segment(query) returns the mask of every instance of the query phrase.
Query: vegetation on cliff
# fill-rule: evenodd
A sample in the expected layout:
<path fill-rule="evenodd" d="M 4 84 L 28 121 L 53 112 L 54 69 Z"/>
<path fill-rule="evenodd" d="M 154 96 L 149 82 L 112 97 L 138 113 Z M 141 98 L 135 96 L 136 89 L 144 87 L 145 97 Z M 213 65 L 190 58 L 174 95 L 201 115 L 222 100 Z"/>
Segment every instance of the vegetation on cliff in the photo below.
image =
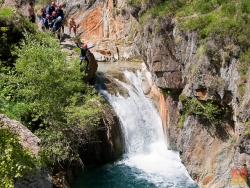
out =
<path fill-rule="evenodd" d="M 14 184 L 13 179 L 22 177 L 25 174 L 34 170 L 35 165 L 37 161 L 35 157 L 31 155 L 29 151 L 21 146 L 19 142 L 18 135 L 16 135 L 16 133 L 11 131 L 5 127 L 3 127 L 0 123 L 0 178 L 0 187 L 3 188 L 13 188 Z"/>
<path fill-rule="evenodd" d="M 25 30 L 28 32 L 33 33 L 35 32 L 37 28 L 28 20 L 23 15 L 18 13 L 13 14 L 15 13 L 10 9 L 12 8 L 5 8 L 0 10 L 0 61 L 1 59 L 0 64 L 1 71 L 6 70 L 4 71 L 8 71 L 10 67 L 14 66 L 15 59 L 18 57 L 13 53 L 14 50 L 17 46 L 17 44 L 23 36 L 22 32 Z"/>
<path fill-rule="evenodd" d="M 240 77 L 237 81 L 239 103 L 244 104 L 244 98 L 248 83 L 247 74 L 249 70 L 250 48 L 250 43 L 248 39 L 250 38 L 250 29 L 249 25 L 250 21 L 250 2 L 247 0 L 184 0 L 159 0 L 155 1 L 147 0 L 137 0 L 133 1 L 127 0 L 128 3 L 136 9 L 132 14 L 136 14 L 141 25 L 148 24 L 148 20 L 152 20 L 151 22 L 153 26 L 148 26 L 149 33 L 153 36 L 162 32 L 166 32 L 161 20 L 166 20 L 166 18 L 172 18 L 176 20 L 180 30 L 184 32 L 191 31 L 196 31 L 199 35 L 199 42 L 197 52 L 198 57 L 205 56 L 210 60 L 210 67 L 214 69 L 213 78 L 216 82 L 220 83 L 217 89 L 217 91 L 225 85 L 225 81 L 220 78 L 220 70 L 229 66 L 233 59 L 239 60 L 237 67 Z M 200 70 L 194 66 L 189 68 L 192 69 L 192 75 L 198 75 Z M 214 82 L 208 87 L 216 87 Z M 178 36 L 175 41 L 175 45 L 178 45 Z"/>
<path fill-rule="evenodd" d="M 10 118 L 20 121 L 25 125 L 41 139 L 40 148 L 40 160 L 41 164 L 47 164 L 56 162 L 77 160 L 79 156 L 78 152 L 79 146 L 86 143 L 90 139 L 88 133 L 94 129 L 99 122 L 101 111 L 101 105 L 103 98 L 97 94 L 94 88 L 83 81 L 85 75 L 81 72 L 79 63 L 76 57 L 66 61 L 67 54 L 61 51 L 61 48 L 54 36 L 47 32 L 43 32 L 37 31 L 36 25 L 31 24 L 27 19 L 20 14 L 15 14 L 9 9 L 2 9 L 0 12 L 0 78 L 0 113 L 4 113 Z M 8 158 L 3 158 L 0 164 L 0 178 L 7 184 L 15 178 L 22 176 L 22 168 L 30 166 L 24 161 L 20 160 L 20 168 L 16 165 L 15 161 L 19 160 L 22 153 L 21 148 L 17 147 L 18 151 L 13 156 L 11 153 L 11 164 Z M 4 144 L 9 141 L 1 137 L 0 146 L 5 145 L 4 150 L 0 150 L 0 159 L 8 151 L 13 150 L 12 143 L 13 140 L 15 145 L 17 138 L 14 134 L 13 139 L 10 143 Z M 13 172 L 5 182 L 5 174 L 1 172 L 6 163 L 12 165 L 5 168 L 17 168 L 17 172 Z"/>
<path fill-rule="evenodd" d="M 185 116 L 190 115 L 198 115 L 201 119 L 204 118 L 204 119 L 209 121 L 211 124 L 216 126 L 221 124 L 223 120 L 230 112 L 228 108 L 226 107 L 222 107 L 212 101 L 200 101 L 195 98 L 190 99 L 188 98 L 183 94 L 179 95 L 179 100 L 182 101 L 183 107 L 180 119 L 178 123 L 179 127 L 182 128 L 184 123 L 185 117 Z"/>
<path fill-rule="evenodd" d="M 148 9 L 142 15 L 140 19 L 144 20 L 145 17 L 150 16 L 154 18 L 165 16 L 171 16 L 179 19 L 180 22 L 183 29 L 186 29 L 198 31 L 201 37 L 201 38 L 212 37 L 219 38 L 227 36 L 231 36 L 238 40 L 239 44 L 243 45 L 241 47 L 245 48 L 245 45 L 242 44 L 243 40 L 242 36 L 246 33 L 245 38 L 247 38 L 249 32 L 245 29 L 248 29 L 247 23 L 249 22 L 249 18 L 250 8 L 249 1 L 245 0 L 196 0 L 192 1 L 188 0 L 158 0 L 153 2 L 149 0 L 140 0 L 130 1 L 128 0 L 128 3 L 134 6 L 140 6 L 141 3 L 145 5 Z M 241 33 L 242 30 L 245 33 Z"/>

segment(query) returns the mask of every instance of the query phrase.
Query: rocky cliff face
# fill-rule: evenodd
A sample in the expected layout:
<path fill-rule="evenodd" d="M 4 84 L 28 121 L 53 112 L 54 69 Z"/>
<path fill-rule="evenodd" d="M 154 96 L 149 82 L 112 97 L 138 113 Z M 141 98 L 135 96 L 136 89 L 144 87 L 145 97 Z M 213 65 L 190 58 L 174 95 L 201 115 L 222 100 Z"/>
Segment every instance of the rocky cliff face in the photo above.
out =
<path fill-rule="evenodd" d="M 95 48 L 91 49 L 97 61 L 108 61 L 127 60 L 131 59 L 140 58 L 139 54 L 137 49 L 133 43 L 133 39 L 136 34 L 137 30 L 137 22 L 125 9 L 126 5 L 124 0 L 91 0 L 79 1 L 81 0 L 65 1 L 59 0 L 55 3 L 61 3 L 65 2 L 66 6 L 64 10 L 66 14 L 66 18 L 65 22 L 66 28 L 65 32 L 69 35 L 67 25 L 69 18 L 74 18 L 78 27 L 77 28 L 77 32 L 80 36 L 82 42 L 91 45 L 95 45 Z"/>
<path fill-rule="evenodd" d="M 249 157 L 248 153 L 249 149 L 249 144 L 248 140 L 244 135 L 245 128 L 240 124 L 248 119 L 248 102 L 241 104 L 238 103 L 238 92 L 237 82 L 239 78 L 236 68 L 240 51 L 239 47 L 229 38 L 225 38 L 222 44 L 210 38 L 205 44 L 200 41 L 197 32 L 183 32 L 179 30 L 178 23 L 175 19 L 167 17 L 152 19 L 148 19 L 139 32 L 137 22 L 141 16 L 150 6 L 143 3 L 141 7 L 131 7 L 126 5 L 124 1 L 85 1 L 85 4 L 78 1 L 67 2 L 71 8 L 67 8 L 69 17 L 75 17 L 79 25 L 78 30 L 81 34 L 81 38 L 82 42 L 95 43 L 98 47 L 94 55 L 101 60 L 115 60 L 122 57 L 126 60 L 125 49 L 134 47 L 130 40 L 134 39 L 135 44 L 146 65 L 147 69 L 152 76 L 152 83 L 148 84 L 148 72 L 144 72 L 144 89 L 145 93 L 158 100 L 157 104 L 162 117 L 164 132 L 168 141 L 169 148 L 179 150 L 182 155 L 182 160 L 191 176 L 196 181 L 200 187 L 229 187 L 231 179 L 231 168 L 236 168 L 245 163 L 250 165 Z M 188 100 L 197 99 L 198 102 L 203 104 L 210 103 L 214 104 L 219 108 L 228 110 L 222 110 L 221 123 L 215 126 L 207 119 L 203 119 L 194 114 L 186 114 L 182 120 L 182 125 L 179 124 L 183 114 L 184 102 L 178 98 L 183 94 Z M 123 41 L 125 40 L 127 44 L 113 43 L 115 41 Z M 160 88 L 162 94 L 159 93 L 157 88 Z M 242 119 L 236 118 L 237 113 Z M 80 3 L 81 9 L 77 9 Z M 245 101 L 248 101 L 247 96 Z"/>
<path fill-rule="evenodd" d="M 179 150 L 182 155 L 182 160 L 192 178 L 198 183 L 199 187 L 230 187 L 231 175 L 231 168 L 238 168 L 245 162 L 249 167 L 248 142 L 240 122 L 242 122 L 235 114 L 240 114 L 244 117 L 249 117 L 249 113 L 243 110 L 242 104 L 238 103 L 237 81 L 239 78 L 236 66 L 238 63 L 239 47 L 232 42 L 229 38 L 224 40 L 223 44 L 217 43 L 212 38 L 202 45 L 196 32 L 181 32 L 178 28 L 178 22 L 172 18 L 164 17 L 160 19 L 153 19 L 149 21 L 144 25 L 141 33 L 135 38 L 135 42 L 152 76 L 154 83 L 161 89 L 163 94 L 160 98 L 160 110 L 163 120 L 164 130 L 168 140 L 168 146 L 172 149 Z M 181 126 L 179 123 L 183 109 L 183 101 L 179 99 L 181 95 L 187 97 L 186 100 L 196 99 L 203 104 L 210 102 L 214 103 L 220 109 L 229 109 L 220 117 L 221 123 L 215 126 L 208 119 L 204 120 L 197 115 L 188 114 L 184 116 L 185 120 Z M 139 16 L 140 12 L 132 12 L 136 18 Z M 228 52 L 222 46 L 231 46 Z M 226 53 L 231 54 L 225 59 Z"/>
<path fill-rule="evenodd" d="M 33 154 L 37 156 L 38 156 L 40 139 L 33 134 L 29 129 L 24 126 L 19 122 L 8 118 L 4 115 L 0 113 L 0 122 L 6 127 L 15 132 L 19 135 L 20 143 L 23 147 L 27 149 Z M 30 175 L 29 177 L 25 177 L 21 179 L 17 179 L 15 182 L 15 187 L 18 188 L 26 187 L 27 188 L 32 188 L 36 187 L 43 188 L 51 188 L 53 187 L 52 183 L 52 179 L 47 169 L 42 169 L 38 168 L 37 170 L 37 174 L 35 175 Z"/>
<path fill-rule="evenodd" d="M 67 161 L 53 166 L 53 183 L 54 187 L 58 187 L 69 188 L 76 178 L 84 172 L 85 166 L 100 165 L 106 164 L 106 163 L 115 161 L 117 159 L 123 154 L 124 148 L 123 138 L 118 117 L 112 109 L 107 103 L 101 118 L 100 126 L 88 134 L 91 138 L 88 143 L 81 147 L 79 149 L 80 158 L 82 163 L 78 161 L 69 162 Z"/>
<path fill-rule="evenodd" d="M 147 69 L 152 76 L 152 84 L 146 84 L 144 90 L 146 94 L 158 95 L 158 106 L 162 117 L 164 132 L 168 141 L 169 148 L 181 151 L 183 162 L 192 178 L 198 183 L 199 187 L 209 188 L 214 187 L 230 187 L 231 175 L 230 168 L 239 167 L 244 163 L 250 166 L 250 145 L 249 138 L 244 134 L 248 126 L 243 126 L 249 117 L 249 83 L 244 99 L 239 102 L 238 89 L 239 76 L 236 67 L 239 63 L 238 57 L 240 52 L 239 47 L 229 38 L 224 39 L 223 44 L 210 38 L 205 44 L 200 41 L 197 32 L 183 32 L 179 30 L 178 23 L 175 19 L 167 17 L 149 19 L 139 32 L 137 22 L 142 14 L 149 8 L 145 5 L 138 7 L 128 7 L 123 0 L 81 0 L 65 1 L 59 0 L 55 3 L 66 2 L 65 12 L 68 19 L 74 17 L 78 25 L 78 31 L 82 42 L 97 45 L 92 49 L 97 60 L 101 61 L 137 58 L 139 52 L 146 64 Z M 194 114 L 186 114 L 181 126 L 179 122 L 183 114 L 184 103 L 179 97 L 184 95 L 189 100 L 196 99 L 201 103 L 211 102 L 220 108 L 228 109 L 229 113 L 223 112 L 220 124 L 215 126 L 209 120 L 201 118 Z M 148 73 L 144 74 L 145 83 L 148 79 Z M 161 89 L 161 95 L 158 91 L 157 87 Z"/>
<path fill-rule="evenodd" d="M 67 188 L 74 181 L 75 177 L 81 174 L 83 170 L 84 165 L 98 165 L 103 164 L 114 161 L 118 158 L 123 154 L 124 147 L 123 138 L 118 117 L 112 109 L 107 105 L 104 113 L 102 116 L 100 126 L 95 130 L 91 133 L 93 138 L 96 138 L 96 141 L 92 141 L 81 148 L 79 148 L 80 152 L 80 156 L 84 164 L 80 167 L 79 163 L 74 163 L 62 162 L 53 166 L 50 170 L 43 168 L 44 169 L 37 168 L 37 174 L 21 178 L 15 181 L 15 188 L 21 188 L 23 187 L 28 188 L 32 188 L 36 187 L 43 188 L 62 187 Z M 29 129 L 24 126 L 19 122 L 8 118 L 4 115 L 0 113 L 0 122 L 14 131 L 19 135 L 21 145 L 35 155 L 38 156 L 40 139 L 33 134 Z"/>
<path fill-rule="evenodd" d="M 97 131 L 93 132 L 92 134 L 94 137 L 96 141 L 92 142 L 91 142 L 82 148 L 80 152 L 80 156 L 82 159 L 85 165 L 99 165 L 114 161 L 120 157 L 123 153 L 124 149 L 124 144 L 123 137 L 118 117 L 110 106 L 107 106 L 105 111 L 102 116 L 100 125 Z"/>

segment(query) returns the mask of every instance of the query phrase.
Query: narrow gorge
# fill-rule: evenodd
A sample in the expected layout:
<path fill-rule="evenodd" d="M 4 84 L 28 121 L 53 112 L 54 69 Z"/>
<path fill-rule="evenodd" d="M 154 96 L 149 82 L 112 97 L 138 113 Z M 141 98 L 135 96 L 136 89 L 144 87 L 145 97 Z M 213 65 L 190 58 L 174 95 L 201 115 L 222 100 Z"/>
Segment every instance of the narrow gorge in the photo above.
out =
<path fill-rule="evenodd" d="M 152 101 L 144 95 L 143 89 L 142 78 L 146 74 L 141 72 L 137 64 L 137 69 L 131 69 L 133 64 L 131 64 L 129 70 L 120 71 L 120 80 L 116 79 L 112 82 L 116 82 L 117 88 L 109 88 L 114 84 L 105 84 L 102 79 L 98 82 L 96 82 L 96 87 L 105 97 L 113 107 L 119 117 L 125 145 L 124 155 L 117 161 L 101 167 L 92 169 L 90 168 L 73 184 L 73 188 L 88 187 L 172 187 L 185 187 L 196 188 L 197 186 L 190 177 L 180 160 L 178 151 L 168 150 L 164 137 L 162 129 L 162 124 L 161 119 Z M 108 71 L 110 77 L 112 75 L 112 70 Z"/>
<path fill-rule="evenodd" d="M 57 179 L 66 179 L 64 186 L 76 188 L 85 187 L 173 187 L 228 188 L 249 187 L 249 178 L 247 174 L 241 175 L 241 179 L 234 179 L 240 172 L 242 165 L 250 169 L 249 104 L 249 62 L 250 58 L 248 36 L 242 28 L 247 26 L 250 21 L 250 4 L 246 1 L 231 0 L 211 1 L 138 0 L 134 1 L 128 0 L 56 0 L 56 4 L 64 4 L 65 18 L 65 34 L 69 36 L 67 23 L 70 18 L 74 18 L 77 24 L 78 39 L 83 43 L 96 46 L 91 51 L 99 63 L 95 78 L 95 89 L 104 96 L 107 107 L 99 123 L 99 128 L 94 138 L 95 142 L 86 145 L 81 149 L 80 156 L 83 162 L 84 170 L 65 164 L 63 171 L 59 166 L 58 172 L 62 170 L 65 174 Z M 65 51 L 69 52 L 68 59 L 79 55 L 74 49 L 74 39 L 67 38 L 63 43 Z M 36 0 L 37 21 L 42 6 Z M 12 1 L 5 1 L 3 7 L 12 4 Z M 23 4 L 23 11 L 27 7 Z M 237 25 L 238 18 L 241 25 Z"/>

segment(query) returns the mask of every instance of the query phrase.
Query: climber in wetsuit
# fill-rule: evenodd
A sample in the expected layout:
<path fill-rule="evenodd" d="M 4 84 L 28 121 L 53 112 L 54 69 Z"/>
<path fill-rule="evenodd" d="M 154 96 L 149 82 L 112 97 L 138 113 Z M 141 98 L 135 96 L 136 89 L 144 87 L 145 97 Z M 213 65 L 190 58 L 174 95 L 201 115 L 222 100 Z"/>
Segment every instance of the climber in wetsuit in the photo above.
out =
<path fill-rule="evenodd" d="M 76 42 L 77 47 L 81 50 L 81 52 L 80 56 L 81 60 L 80 64 L 82 64 L 83 59 L 84 60 L 87 62 L 86 69 L 87 70 L 88 70 L 89 62 L 90 64 L 88 57 L 87 59 L 87 54 L 89 50 L 90 49 L 94 47 L 95 46 L 90 46 L 89 48 L 87 44 L 85 44 L 82 46 L 81 46 L 77 43 Z"/>

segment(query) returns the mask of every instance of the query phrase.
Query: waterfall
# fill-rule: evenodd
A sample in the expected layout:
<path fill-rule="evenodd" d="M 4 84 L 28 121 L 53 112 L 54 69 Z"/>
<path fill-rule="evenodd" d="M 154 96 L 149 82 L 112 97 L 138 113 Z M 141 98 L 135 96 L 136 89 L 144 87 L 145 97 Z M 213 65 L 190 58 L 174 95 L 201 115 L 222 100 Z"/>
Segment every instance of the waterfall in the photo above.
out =
<path fill-rule="evenodd" d="M 109 94 L 106 90 L 99 89 L 99 90 L 113 107 L 120 119 L 121 125 L 125 140 L 125 153 L 123 159 L 117 162 L 117 165 L 128 167 L 134 172 L 135 179 L 141 179 L 147 181 L 150 185 L 154 185 L 154 187 L 197 187 L 196 185 L 190 177 L 187 172 L 179 157 L 179 152 L 168 150 L 164 138 L 161 119 L 156 109 L 150 99 L 145 96 L 142 89 L 142 80 L 140 70 L 134 73 L 129 71 L 124 71 L 124 74 L 130 83 L 126 83 L 116 80 L 129 91 L 129 97 L 126 98 L 118 94 L 114 95 Z"/>

